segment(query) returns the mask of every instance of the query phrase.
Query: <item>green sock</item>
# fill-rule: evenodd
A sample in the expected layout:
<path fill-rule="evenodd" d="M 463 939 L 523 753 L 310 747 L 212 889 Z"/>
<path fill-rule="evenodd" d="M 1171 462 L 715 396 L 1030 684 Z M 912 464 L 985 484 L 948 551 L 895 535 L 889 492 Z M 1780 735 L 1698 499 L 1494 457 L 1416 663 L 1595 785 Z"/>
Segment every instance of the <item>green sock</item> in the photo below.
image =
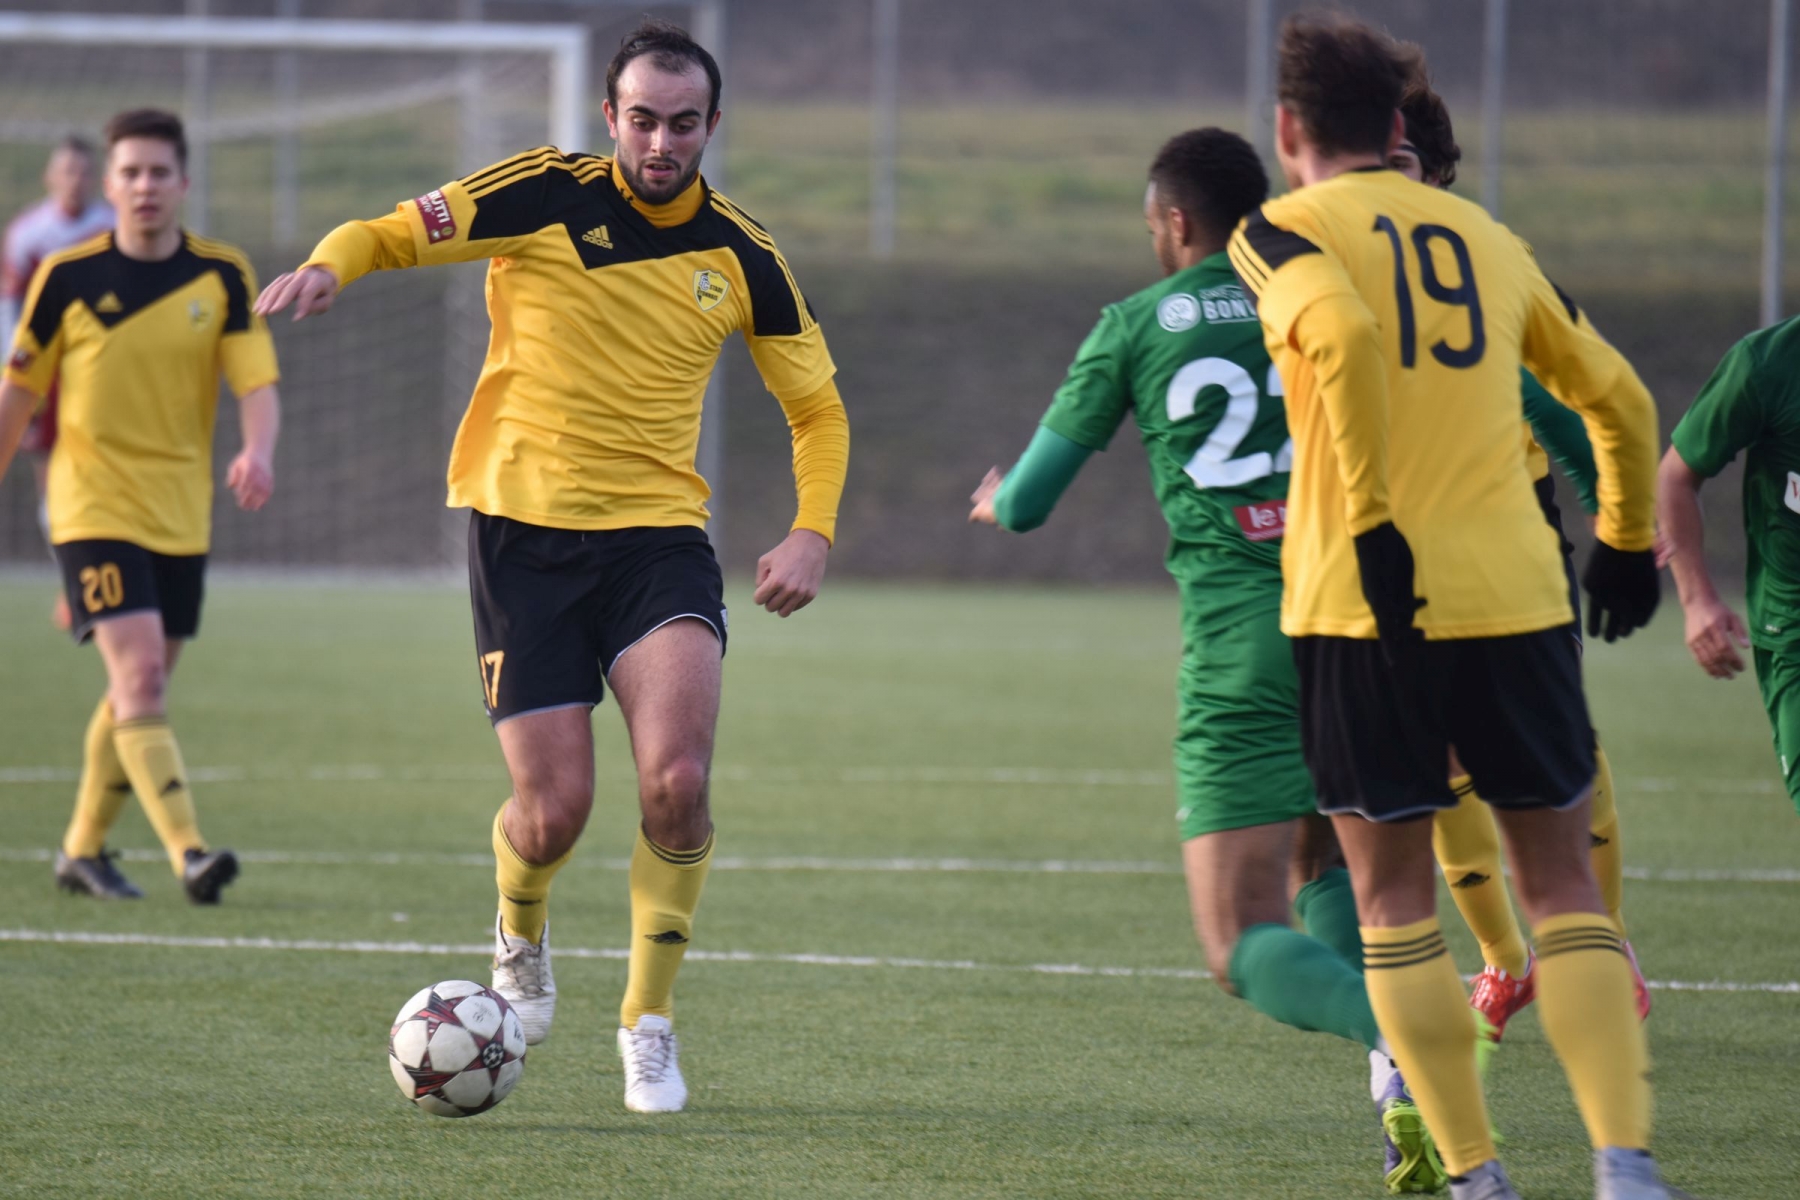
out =
<path fill-rule="evenodd" d="M 1338 952 L 1359 973 L 1363 968 L 1361 929 L 1349 872 L 1341 867 L 1328 870 L 1300 890 L 1294 901 L 1294 908 L 1308 934 Z"/>
<path fill-rule="evenodd" d="M 1318 940 L 1279 924 L 1263 923 L 1244 931 L 1234 951 L 1230 966 L 1231 981 L 1238 995 L 1259 1011 L 1283 1023 L 1302 1030 L 1329 1032 L 1374 1049 L 1380 1034 L 1362 978 L 1339 953 Z"/>

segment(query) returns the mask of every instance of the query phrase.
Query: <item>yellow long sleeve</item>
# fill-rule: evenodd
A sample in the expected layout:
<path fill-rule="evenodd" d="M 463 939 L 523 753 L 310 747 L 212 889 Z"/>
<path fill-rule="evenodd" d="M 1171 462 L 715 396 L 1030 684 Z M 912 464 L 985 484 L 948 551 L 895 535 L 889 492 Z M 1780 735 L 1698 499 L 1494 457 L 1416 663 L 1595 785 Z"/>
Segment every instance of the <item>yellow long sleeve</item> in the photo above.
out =
<path fill-rule="evenodd" d="M 846 411 L 834 381 L 828 379 L 822 387 L 800 398 L 781 401 L 793 439 L 793 466 L 798 504 L 793 529 L 809 529 L 834 542 L 839 503 L 847 475 L 850 435 Z"/>
<path fill-rule="evenodd" d="M 1319 401 L 1329 428 L 1345 499 L 1345 521 L 1352 538 L 1390 520 L 1388 481 L 1388 379 L 1379 326 L 1374 316 L 1353 292 L 1333 289 L 1306 307 L 1295 320 L 1289 337 L 1313 367 Z"/>
<path fill-rule="evenodd" d="M 404 210 L 398 210 L 374 220 L 347 222 L 334 229 L 319 242 L 302 268 L 320 266 L 331 270 L 342 287 L 373 271 L 405 268 L 417 265 L 418 259 L 409 219 Z"/>
<path fill-rule="evenodd" d="M 1596 490 L 1599 506 L 1596 537 L 1619 550 L 1642 551 L 1654 545 L 1655 488 L 1659 461 L 1659 424 L 1654 400 L 1627 360 L 1595 331 L 1582 312 L 1537 271 L 1533 271 L 1531 306 L 1522 349 L 1525 364 L 1552 393 L 1582 416 L 1592 443 L 1597 473 Z"/>

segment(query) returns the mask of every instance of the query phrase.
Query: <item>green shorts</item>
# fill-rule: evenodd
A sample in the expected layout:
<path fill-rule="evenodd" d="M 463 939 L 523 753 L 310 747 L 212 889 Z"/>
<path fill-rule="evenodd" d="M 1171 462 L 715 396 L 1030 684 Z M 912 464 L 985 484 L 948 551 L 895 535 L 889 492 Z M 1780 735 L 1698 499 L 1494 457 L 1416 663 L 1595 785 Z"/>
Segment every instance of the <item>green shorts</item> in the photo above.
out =
<path fill-rule="evenodd" d="M 1289 641 L 1279 630 L 1280 585 L 1278 579 L 1271 588 L 1232 589 L 1229 600 L 1222 600 L 1217 589 L 1182 581 L 1183 651 L 1178 687 L 1178 724 L 1174 747 L 1180 834 L 1184 841 L 1203 834 L 1291 820 L 1315 812 L 1315 792 L 1302 755 L 1298 715 L 1298 682 Z"/>
<path fill-rule="evenodd" d="M 1774 745 L 1784 782 L 1791 799 L 1800 810 L 1800 659 L 1791 654 L 1753 647 L 1753 655 L 1756 675 L 1772 729 Z"/>

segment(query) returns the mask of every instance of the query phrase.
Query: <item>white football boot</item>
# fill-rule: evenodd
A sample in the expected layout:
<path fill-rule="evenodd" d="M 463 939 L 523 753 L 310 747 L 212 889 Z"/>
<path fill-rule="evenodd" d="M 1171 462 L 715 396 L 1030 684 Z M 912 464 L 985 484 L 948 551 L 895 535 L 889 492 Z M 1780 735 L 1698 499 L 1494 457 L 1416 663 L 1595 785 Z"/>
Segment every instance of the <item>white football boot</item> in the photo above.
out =
<path fill-rule="evenodd" d="M 683 1110 L 687 1097 L 687 1089 L 678 1065 L 678 1046 L 669 1019 L 647 1014 L 640 1017 L 635 1029 L 619 1028 L 617 1040 L 625 1075 L 625 1106 L 632 1111 L 642 1113 L 673 1113 Z"/>
<path fill-rule="evenodd" d="M 1451 1200 L 1520 1200 L 1519 1194 L 1512 1186 L 1498 1160 L 1490 1160 L 1461 1177 L 1449 1179 Z"/>
<path fill-rule="evenodd" d="M 492 967 L 492 988 L 510 1003 L 519 1017 L 528 1046 L 539 1044 L 547 1038 L 555 1010 L 556 988 L 553 979 L 547 921 L 540 944 L 534 945 L 526 939 L 505 934 L 497 916 L 495 931 L 495 954 Z"/>
<path fill-rule="evenodd" d="M 1647 1151 L 1609 1147 L 1594 1151 L 1594 1158 L 1597 1200 L 1696 1200 L 1689 1193 L 1662 1183 L 1654 1159 Z"/>

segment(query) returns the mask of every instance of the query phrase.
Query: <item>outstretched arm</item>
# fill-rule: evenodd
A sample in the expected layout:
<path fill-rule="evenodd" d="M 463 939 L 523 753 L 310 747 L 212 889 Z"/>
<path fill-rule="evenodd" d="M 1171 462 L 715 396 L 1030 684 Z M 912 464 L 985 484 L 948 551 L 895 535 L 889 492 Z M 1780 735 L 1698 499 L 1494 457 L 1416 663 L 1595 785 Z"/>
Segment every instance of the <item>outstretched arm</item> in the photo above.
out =
<path fill-rule="evenodd" d="M 1046 427 L 1040 426 L 1024 454 L 1003 479 L 997 467 L 991 468 L 971 498 L 970 522 L 992 524 L 1013 532 L 1025 532 L 1042 526 L 1093 450 Z"/>
<path fill-rule="evenodd" d="M 1705 562 L 1703 517 L 1698 493 L 1706 478 L 1691 468 L 1673 445 L 1663 457 L 1658 477 L 1657 518 L 1662 544 L 1662 557 L 1674 576 L 1685 619 L 1685 640 L 1698 665 L 1714 678 L 1730 679 L 1745 669 L 1742 650 L 1750 646 L 1745 622 L 1722 601 Z"/>
<path fill-rule="evenodd" d="M 293 321 L 329 311 L 339 292 L 350 282 L 373 271 L 404 268 L 419 265 L 407 204 L 398 210 L 371 222 L 353 221 L 337 227 L 318 244 L 305 264 L 272 280 L 257 299 L 254 312 L 265 318 L 293 306 Z"/>
<path fill-rule="evenodd" d="M 548 173 L 558 168 L 559 153 L 552 147 L 541 147 L 397 205 L 396 211 L 373 220 L 346 222 L 327 235 L 299 268 L 272 281 L 258 299 L 255 312 L 266 317 L 293 305 L 295 320 L 328 310 L 339 291 L 369 272 L 476 260 L 518 253 L 539 227 L 546 203 Z M 478 214 L 482 217 L 482 237 L 472 237 Z"/>

